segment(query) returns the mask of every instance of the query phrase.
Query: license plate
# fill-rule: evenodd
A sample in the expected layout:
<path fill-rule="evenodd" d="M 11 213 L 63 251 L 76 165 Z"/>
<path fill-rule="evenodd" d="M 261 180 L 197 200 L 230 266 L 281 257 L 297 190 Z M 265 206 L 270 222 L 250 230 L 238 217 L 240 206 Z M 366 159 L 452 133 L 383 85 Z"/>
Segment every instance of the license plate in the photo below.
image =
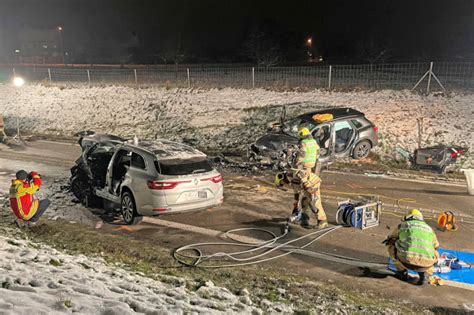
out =
<path fill-rule="evenodd" d="M 205 191 L 198 191 L 198 198 L 203 199 L 207 199 L 207 192 Z"/>

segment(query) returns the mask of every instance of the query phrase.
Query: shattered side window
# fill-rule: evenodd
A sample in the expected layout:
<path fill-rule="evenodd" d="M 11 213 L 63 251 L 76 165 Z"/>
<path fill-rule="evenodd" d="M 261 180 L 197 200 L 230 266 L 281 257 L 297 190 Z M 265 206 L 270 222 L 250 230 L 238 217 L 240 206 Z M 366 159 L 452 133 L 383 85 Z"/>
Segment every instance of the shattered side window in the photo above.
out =
<path fill-rule="evenodd" d="M 114 146 L 107 144 L 100 144 L 93 148 L 91 152 L 89 152 L 90 155 L 105 154 L 113 154 L 114 150 Z"/>
<path fill-rule="evenodd" d="M 131 162 L 131 166 L 137 168 L 142 169 L 146 169 L 146 165 L 143 157 L 136 153 L 132 153 Z"/>

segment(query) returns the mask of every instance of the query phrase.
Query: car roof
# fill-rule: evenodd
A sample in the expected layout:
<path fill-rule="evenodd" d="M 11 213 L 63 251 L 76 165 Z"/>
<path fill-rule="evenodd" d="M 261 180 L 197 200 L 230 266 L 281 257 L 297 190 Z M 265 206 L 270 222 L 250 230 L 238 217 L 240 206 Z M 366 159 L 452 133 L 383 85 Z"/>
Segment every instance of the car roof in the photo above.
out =
<path fill-rule="evenodd" d="M 190 146 L 180 143 L 164 139 L 148 140 L 140 140 L 136 146 L 133 142 L 133 140 L 126 140 L 126 139 L 115 135 L 107 134 L 102 134 L 92 133 L 81 138 L 91 141 L 102 144 L 110 145 L 115 147 L 120 146 L 125 149 L 155 156 L 158 160 L 173 159 L 187 159 L 201 157 L 207 157 L 204 153 Z"/>
<path fill-rule="evenodd" d="M 124 143 L 124 148 L 133 149 L 137 150 L 154 155 L 160 160 L 177 159 L 186 159 L 200 157 L 207 157 L 204 153 L 190 146 L 180 143 L 168 140 L 162 139 L 155 139 L 157 140 L 143 141 L 139 141 L 137 145 L 130 143 Z"/>
<path fill-rule="evenodd" d="M 312 117 L 317 114 L 329 114 L 333 115 L 333 119 L 331 120 L 336 120 L 348 117 L 360 116 L 364 116 L 365 115 L 361 112 L 351 108 L 329 108 L 331 109 L 320 110 L 303 114 L 297 117 L 304 120 L 313 122 L 314 124 L 314 121 Z"/>

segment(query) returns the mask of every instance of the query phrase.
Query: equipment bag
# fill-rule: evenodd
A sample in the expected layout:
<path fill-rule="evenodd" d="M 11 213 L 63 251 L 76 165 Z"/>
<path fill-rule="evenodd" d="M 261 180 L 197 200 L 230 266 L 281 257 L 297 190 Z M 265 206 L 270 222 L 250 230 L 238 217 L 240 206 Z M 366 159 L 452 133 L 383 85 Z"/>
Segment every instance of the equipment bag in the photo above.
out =
<path fill-rule="evenodd" d="M 319 123 L 331 120 L 333 119 L 333 115 L 328 113 L 326 114 L 316 114 L 312 116 L 313 120 L 318 123 Z"/>
<path fill-rule="evenodd" d="M 445 211 L 438 216 L 438 221 L 437 219 L 438 225 L 438 229 L 442 231 L 455 231 L 457 228 L 455 224 L 455 217 L 453 212 L 451 211 Z"/>

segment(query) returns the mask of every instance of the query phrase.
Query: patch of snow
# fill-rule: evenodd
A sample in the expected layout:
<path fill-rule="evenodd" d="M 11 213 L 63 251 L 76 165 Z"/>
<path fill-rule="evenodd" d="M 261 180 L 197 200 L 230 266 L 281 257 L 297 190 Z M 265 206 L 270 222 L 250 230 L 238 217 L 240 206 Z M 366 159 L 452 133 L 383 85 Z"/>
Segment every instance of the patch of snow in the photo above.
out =
<path fill-rule="evenodd" d="M 194 293 L 183 286 L 185 279 L 177 278 L 175 286 L 145 277 L 139 274 L 108 266 L 100 258 L 92 258 L 81 255 L 77 256 L 68 255 L 46 246 L 30 246 L 28 241 L 11 239 L 0 235 L 0 309 L 2 314 L 60 314 L 65 313 L 92 314 L 119 314 L 206 313 L 262 313 L 262 309 L 252 305 L 251 299 L 242 300 L 225 288 L 216 286 L 209 281 Z M 265 303 L 262 307 L 264 311 L 284 310 L 291 312 L 292 307 L 279 303 Z"/>
<path fill-rule="evenodd" d="M 161 137 L 177 140 L 192 138 L 194 145 L 218 149 L 224 146 L 228 148 L 244 147 L 262 131 L 252 129 L 246 133 L 239 126 L 255 124 L 263 125 L 270 120 L 279 120 L 275 111 L 255 122 L 254 109 L 263 109 L 286 104 L 305 103 L 299 107 L 303 110 L 337 107 L 351 107 L 361 111 L 378 126 L 383 139 L 383 145 L 376 150 L 383 155 L 393 155 L 395 146 L 402 146 L 412 151 L 418 144 L 417 120 L 423 117 L 423 147 L 440 143 L 466 146 L 472 151 L 474 147 L 474 125 L 473 94 L 449 94 L 445 96 L 434 95 L 425 96 L 414 94 L 407 90 L 398 91 L 386 90 L 371 92 L 331 92 L 320 90 L 308 92 L 280 92 L 257 89 L 250 90 L 229 88 L 204 90 L 194 89 L 136 88 L 121 86 L 62 88 L 33 85 L 17 89 L 8 85 L 0 85 L 0 112 L 4 115 L 7 129 L 15 130 L 17 117 L 24 131 L 62 135 L 72 135 L 79 131 L 87 129 L 130 137 L 149 138 L 153 139 Z M 469 158 L 464 167 L 474 166 L 473 159 Z"/>

